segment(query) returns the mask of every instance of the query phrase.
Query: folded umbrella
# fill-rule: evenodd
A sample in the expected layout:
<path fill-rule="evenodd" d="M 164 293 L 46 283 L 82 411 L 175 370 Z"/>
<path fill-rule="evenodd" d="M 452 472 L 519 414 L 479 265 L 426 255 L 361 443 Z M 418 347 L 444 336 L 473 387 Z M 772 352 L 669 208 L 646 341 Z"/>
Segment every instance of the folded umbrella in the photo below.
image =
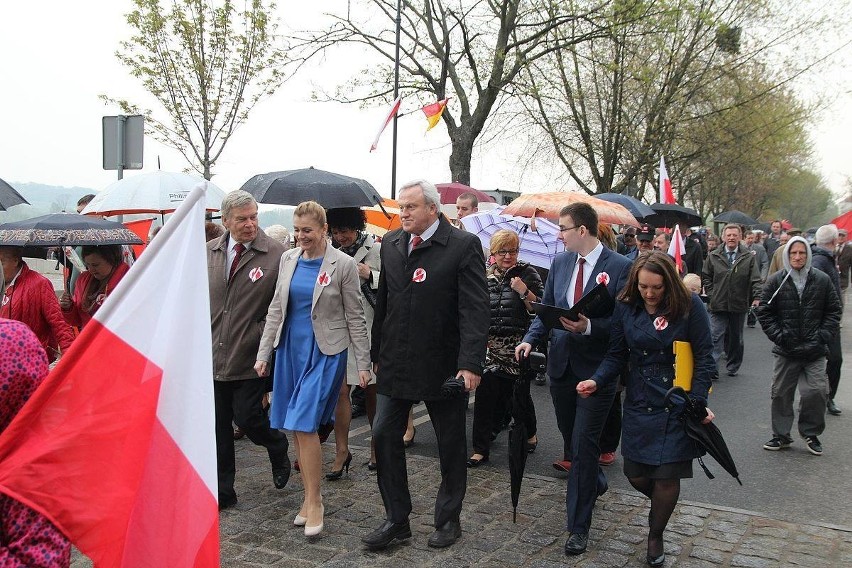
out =
<path fill-rule="evenodd" d="M 721 432 L 713 422 L 702 424 L 702 420 L 706 417 L 706 409 L 695 404 L 682 387 L 673 387 L 665 394 L 665 400 L 671 404 L 683 405 L 683 411 L 680 415 L 680 419 L 688 436 L 694 440 L 697 445 L 708 453 L 742 486 L 736 466 Z M 704 470 L 709 479 L 715 478 L 705 465 L 703 461 L 699 456 L 698 462 Z"/>
<path fill-rule="evenodd" d="M 528 407 L 530 381 L 523 374 L 514 381 L 512 405 L 512 422 L 508 442 L 508 456 L 510 476 L 510 495 L 513 508 L 513 523 L 516 522 L 517 509 L 522 481 L 528 454 L 527 444 L 528 434 L 526 426 L 526 419 L 530 411 Z"/>

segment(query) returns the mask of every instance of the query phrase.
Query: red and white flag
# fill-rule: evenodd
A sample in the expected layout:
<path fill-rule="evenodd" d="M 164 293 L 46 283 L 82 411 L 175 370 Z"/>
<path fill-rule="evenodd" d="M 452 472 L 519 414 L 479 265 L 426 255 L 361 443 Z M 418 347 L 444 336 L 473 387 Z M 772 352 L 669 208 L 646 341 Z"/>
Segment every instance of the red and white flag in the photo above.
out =
<path fill-rule="evenodd" d="M 204 234 L 205 187 L 195 188 L 118 286 L 0 438 L 0 491 L 44 514 L 98 567 L 219 567 L 219 542 L 210 319 Z"/>
<path fill-rule="evenodd" d="M 378 132 L 370 148 L 370 152 L 376 150 L 381 135 L 391 121 L 395 117 L 398 112 L 400 108 L 401 102 L 401 95 L 396 98 L 396 99 L 393 103 L 391 109 Z"/>
<path fill-rule="evenodd" d="M 683 257 L 685 254 L 684 242 L 678 225 L 677 224 L 672 233 L 669 248 L 667 252 L 675 261 L 675 263 L 680 273 L 684 273 L 683 266 Z"/>
<path fill-rule="evenodd" d="M 659 171 L 659 202 L 665 204 L 675 204 L 676 202 L 673 193 L 671 181 L 668 174 L 663 157 L 661 157 Z"/>

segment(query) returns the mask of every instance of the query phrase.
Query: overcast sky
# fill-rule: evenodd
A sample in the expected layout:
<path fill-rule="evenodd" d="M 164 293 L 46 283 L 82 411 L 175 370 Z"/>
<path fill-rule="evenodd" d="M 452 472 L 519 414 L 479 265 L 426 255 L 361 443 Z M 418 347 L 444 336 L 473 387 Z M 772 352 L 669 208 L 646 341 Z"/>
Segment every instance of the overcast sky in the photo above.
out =
<path fill-rule="evenodd" d="M 4 77 L 0 98 L 0 177 L 10 182 L 30 182 L 101 189 L 116 179 L 116 172 L 102 170 L 101 116 L 118 114 L 118 109 L 105 104 L 97 97 L 103 93 L 117 98 L 140 99 L 143 90 L 113 56 L 120 42 L 130 35 L 123 16 L 132 7 L 128 0 L 87 0 L 79 3 L 62 0 L 31 0 L 24 2 L 6 1 L 0 8 L 0 76 Z M 309 102 L 313 81 L 332 85 L 360 67 L 360 56 L 339 51 L 334 59 L 285 84 L 276 95 L 259 103 L 230 141 L 215 168 L 214 182 L 226 190 L 239 188 L 253 174 L 312 166 L 367 179 L 385 196 L 390 193 L 391 129 L 387 130 L 376 152 L 367 152 L 387 108 L 360 109 L 357 105 Z M 827 88 L 839 93 L 837 101 L 812 128 L 821 170 L 832 189 L 839 192 L 847 176 L 852 176 L 852 99 L 849 74 L 838 70 L 828 74 Z M 449 181 L 449 141 L 441 124 L 426 135 L 426 122 L 414 101 L 404 102 L 402 112 L 413 112 L 399 120 L 398 185 L 415 177 L 438 182 Z M 494 142 L 476 153 L 472 169 L 472 185 L 482 190 L 498 188 L 520 191 L 547 191 L 572 186 L 558 181 L 561 171 L 523 164 L 523 146 Z M 163 170 L 181 171 L 186 166 L 179 154 L 145 137 L 144 171 L 155 171 L 159 155 Z M 314 5 L 326 7 L 339 2 L 298 2 L 279 0 L 279 11 L 293 25 L 314 20 L 319 11 Z"/>

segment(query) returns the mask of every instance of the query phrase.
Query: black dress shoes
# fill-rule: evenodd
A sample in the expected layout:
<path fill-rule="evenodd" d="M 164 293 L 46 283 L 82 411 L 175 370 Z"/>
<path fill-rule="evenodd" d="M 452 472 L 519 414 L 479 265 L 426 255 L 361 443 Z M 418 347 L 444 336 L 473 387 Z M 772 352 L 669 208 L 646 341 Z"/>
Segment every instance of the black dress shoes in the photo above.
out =
<path fill-rule="evenodd" d="M 578 555 L 584 553 L 586 550 L 588 542 L 588 535 L 580 533 L 572 533 L 566 541 L 564 549 L 567 555 Z"/>
<path fill-rule="evenodd" d="M 430 536 L 427 542 L 428 546 L 434 548 L 445 548 L 450 546 L 456 542 L 461 536 L 461 529 L 459 521 L 449 521 L 436 529 Z"/>
<path fill-rule="evenodd" d="M 273 481 L 275 488 L 279 489 L 283 489 L 287 484 L 289 480 L 290 474 L 290 468 L 285 470 L 279 470 L 273 472 Z"/>
<path fill-rule="evenodd" d="M 408 519 L 402 522 L 396 523 L 386 520 L 379 528 L 365 536 L 360 540 L 371 550 L 380 550 L 386 548 L 389 544 L 395 540 L 403 540 L 412 537 L 410 526 Z"/>
<path fill-rule="evenodd" d="M 842 412 L 836 405 L 833 399 L 829 399 L 827 403 L 827 410 L 830 415 L 838 416 L 842 414 Z"/>
<path fill-rule="evenodd" d="M 237 497 L 235 496 L 225 497 L 220 496 L 218 506 L 219 511 L 220 511 L 236 506 L 237 502 Z"/>

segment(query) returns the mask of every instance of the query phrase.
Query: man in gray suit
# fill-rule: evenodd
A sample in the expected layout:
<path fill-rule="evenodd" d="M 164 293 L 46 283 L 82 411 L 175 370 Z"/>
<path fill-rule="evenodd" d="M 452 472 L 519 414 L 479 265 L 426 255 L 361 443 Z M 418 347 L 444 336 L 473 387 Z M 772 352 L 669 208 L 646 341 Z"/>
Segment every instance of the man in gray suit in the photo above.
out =
<path fill-rule="evenodd" d="M 235 488 L 235 455 L 232 422 L 242 429 L 252 442 L 266 447 L 272 467 L 274 487 L 281 489 L 286 485 L 290 474 L 287 437 L 281 432 L 271 429 L 261 401 L 265 391 L 265 380 L 258 377 L 254 367 L 268 308 L 274 295 L 281 257 L 285 249 L 282 244 L 268 237 L 258 226 L 256 201 L 248 192 L 239 190 L 228 193 L 222 203 L 222 220 L 227 232 L 221 237 L 207 243 L 208 276 L 211 308 L 219 506 L 220 510 L 237 504 Z"/>

